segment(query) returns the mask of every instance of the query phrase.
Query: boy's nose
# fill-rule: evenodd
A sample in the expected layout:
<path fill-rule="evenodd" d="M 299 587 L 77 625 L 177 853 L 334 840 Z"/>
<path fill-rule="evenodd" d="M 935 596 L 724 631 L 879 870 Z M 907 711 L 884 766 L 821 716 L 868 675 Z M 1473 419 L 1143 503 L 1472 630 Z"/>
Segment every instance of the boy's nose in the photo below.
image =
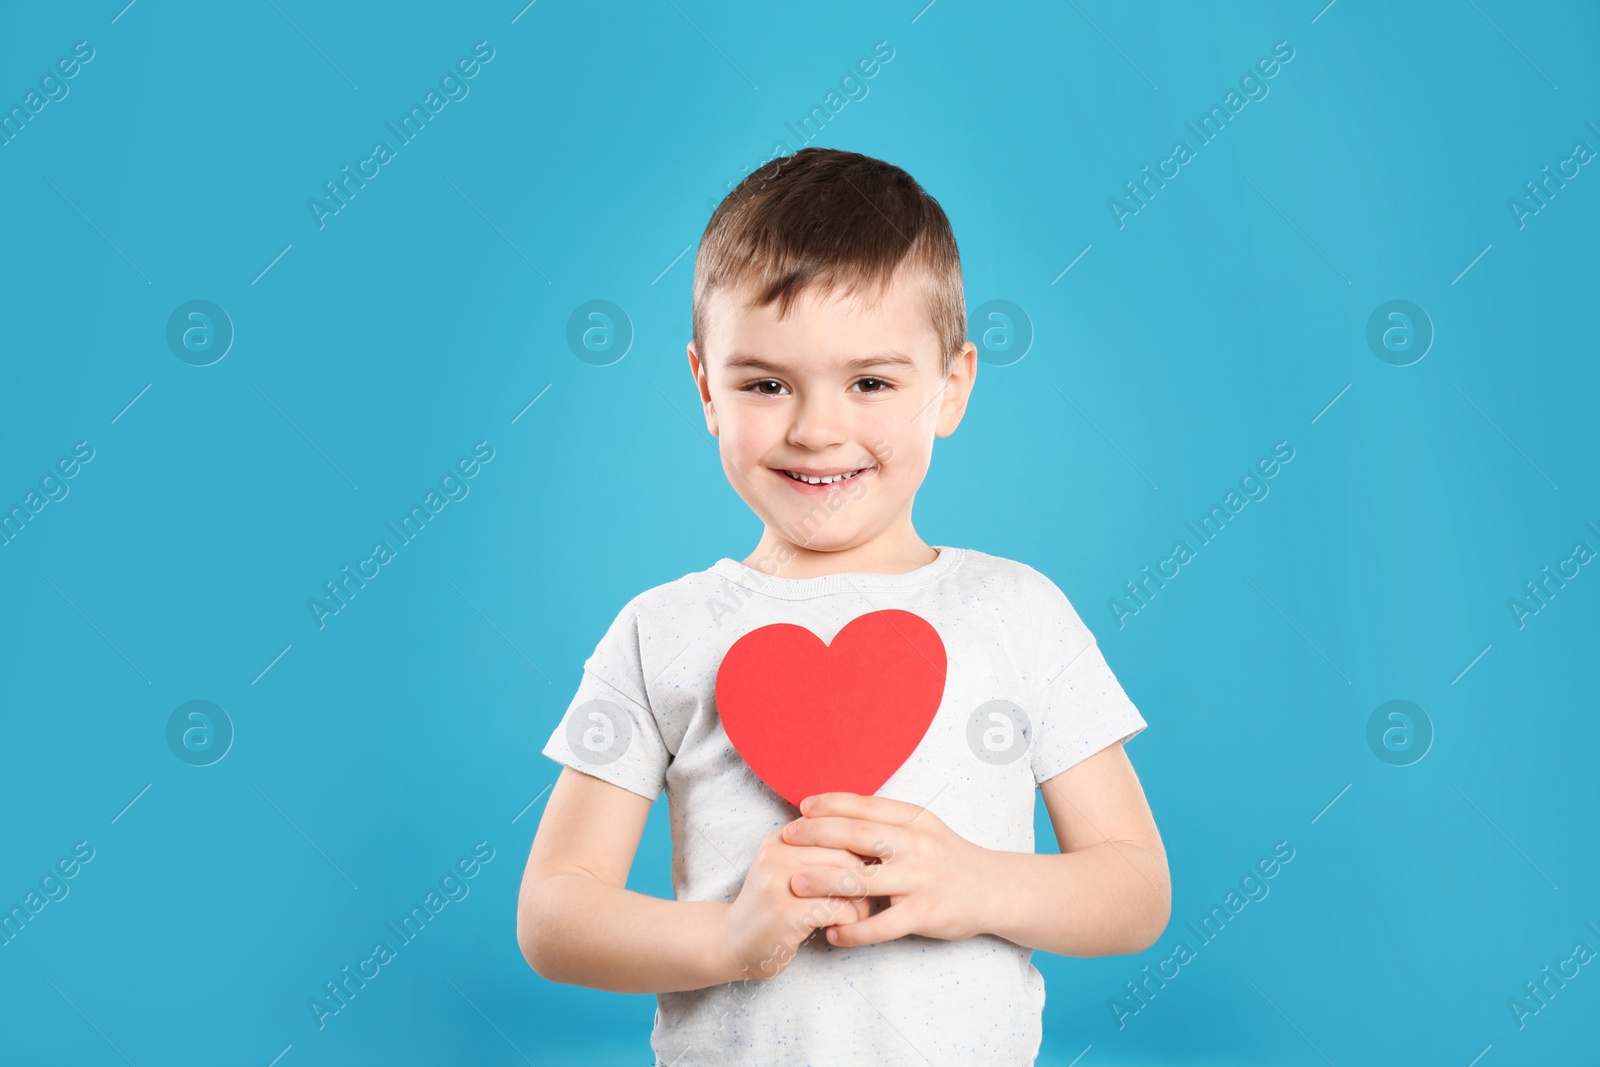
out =
<path fill-rule="evenodd" d="M 821 451 L 840 445 L 849 439 L 849 421 L 843 409 L 843 404 L 827 398 L 814 398 L 797 404 L 788 433 L 788 439 L 791 444 L 814 451 Z"/>

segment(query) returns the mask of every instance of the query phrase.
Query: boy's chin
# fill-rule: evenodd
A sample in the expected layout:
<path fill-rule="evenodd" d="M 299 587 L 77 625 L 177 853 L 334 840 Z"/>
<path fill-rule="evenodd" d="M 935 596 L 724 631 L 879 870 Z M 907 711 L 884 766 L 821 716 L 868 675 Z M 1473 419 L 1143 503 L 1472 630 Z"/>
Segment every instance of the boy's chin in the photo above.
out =
<path fill-rule="evenodd" d="M 805 541 L 791 540 L 790 543 L 795 547 L 808 552 L 835 552 L 858 546 L 862 541 L 855 530 L 841 532 L 838 536 L 819 535 Z M 780 531 L 786 528 L 782 523 L 774 528 Z"/>
<path fill-rule="evenodd" d="M 817 516 L 804 509 L 792 509 L 761 517 L 766 527 L 793 547 L 802 551 L 817 553 L 839 552 L 858 547 L 870 538 L 864 536 L 862 528 L 853 523 L 847 528 L 842 524 L 836 529 L 827 528 L 826 524 L 818 529 Z M 801 540 L 790 536 L 784 531 L 793 531 L 807 526 L 813 527 L 813 534 L 809 539 Z"/>

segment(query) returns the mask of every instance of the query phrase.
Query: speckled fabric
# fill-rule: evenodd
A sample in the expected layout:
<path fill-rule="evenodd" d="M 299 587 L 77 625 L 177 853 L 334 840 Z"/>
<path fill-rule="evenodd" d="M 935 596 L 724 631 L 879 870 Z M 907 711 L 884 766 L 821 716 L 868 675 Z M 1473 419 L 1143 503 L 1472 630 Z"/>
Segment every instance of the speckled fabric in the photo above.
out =
<path fill-rule="evenodd" d="M 654 800 L 665 789 L 669 801 L 675 899 L 733 901 L 760 838 L 799 815 L 756 776 L 731 745 L 719 721 L 714 696 L 715 672 L 730 644 L 749 631 L 778 621 L 805 626 L 826 642 L 858 615 L 891 607 L 914 612 L 934 626 L 945 645 L 949 668 L 941 706 L 920 745 L 877 794 L 924 806 L 965 838 L 988 849 L 1033 852 L 1036 787 L 1109 745 L 1138 735 L 1146 725 L 1065 595 L 1044 575 L 1025 564 L 970 549 L 938 546 L 934 562 L 902 574 L 843 573 L 804 579 L 777 578 L 730 559 L 642 592 L 625 605 L 587 661 L 575 697 L 542 752 L 561 763 Z M 990 934 L 954 942 L 914 936 L 856 948 L 834 947 L 815 934 L 779 976 L 659 995 L 652 1040 L 658 1067 L 733 1064 L 840 1065 L 1032 1064 L 1040 1046 L 1044 984 L 1028 949 Z M 995 701 L 1007 701 L 1021 713 L 994 715 Z"/>

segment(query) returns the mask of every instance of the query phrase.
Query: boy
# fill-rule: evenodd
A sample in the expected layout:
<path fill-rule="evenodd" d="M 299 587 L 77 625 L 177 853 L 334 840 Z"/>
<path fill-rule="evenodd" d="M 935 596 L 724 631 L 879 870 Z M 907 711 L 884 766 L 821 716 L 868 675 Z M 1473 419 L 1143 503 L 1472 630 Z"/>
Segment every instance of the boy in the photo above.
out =
<path fill-rule="evenodd" d="M 959 255 L 944 212 L 904 170 L 856 153 L 807 147 L 746 177 L 713 213 L 696 257 L 689 365 L 731 486 L 765 523 L 755 552 L 648 590 L 628 602 L 588 660 L 574 699 L 542 752 L 564 765 L 537 830 L 519 896 L 518 941 L 532 969 L 551 981 L 658 996 L 652 1044 L 657 1064 L 1033 1064 L 1041 1042 L 1043 978 L 1030 961 L 1032 948 L 1080 956 L 1140 952 L 1156 940 L 1170 916 L 1169 878 L 1159 834 L 1122 744 L 1146 726 L 1064 594 L 1033 567 L 974 550 L 926 545 L 911 526 L 912 499 L 929 466 L 933 441 L 958 427 L 976 375 L 976 350 L 966 331 Z M 725 733 L 715 700 L 718 665 L 739 637 L 776 622 L 799 625 L 829 643 L 851 619 L 889 608 L 912 612 L 932 626 L 948 655 L 939 707 L 913 752 L 871 797 L 835 791 L 804 798 L 799 811 L 758 777 Z M 624 888 L 647 813 L 664 788 L 669 800 L 675 900 L 661 900 Z M 1034 853 L 1034 789 L 1042 789 L 1061 855 Z M 818 738 L 843 750 L 854 737 Z"/>

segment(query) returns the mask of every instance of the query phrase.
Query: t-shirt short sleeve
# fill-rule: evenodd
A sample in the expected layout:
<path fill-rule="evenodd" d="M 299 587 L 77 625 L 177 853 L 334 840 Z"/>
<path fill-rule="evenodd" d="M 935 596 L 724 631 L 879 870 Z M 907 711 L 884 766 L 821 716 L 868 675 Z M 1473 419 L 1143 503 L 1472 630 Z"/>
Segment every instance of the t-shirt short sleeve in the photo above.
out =
<path fill-rule="evenodd" d="M 584 664 L 582 678 L 566 711 L 541 752 L 559 763 L 654 800 L 662 792 L 671 755 L 666 748 L 658 722 L 651 709 L 641 656 L 637 599 L 624 607 Z"/>
<path fill-rule="evenodd" d="M 1093 635 L 1059 588 L 1041 573 L 1036 580 L 1033 624 L 1037 637 L 1031 669 L 1037 674 L 1039 685 L 1025 711 L 1034 718 L 1030 756 L 1035 783 L 1042 786 L 1044 782 L 1115 743 L 1128 741 L 1148 725 L 1105 661 Z"/>

